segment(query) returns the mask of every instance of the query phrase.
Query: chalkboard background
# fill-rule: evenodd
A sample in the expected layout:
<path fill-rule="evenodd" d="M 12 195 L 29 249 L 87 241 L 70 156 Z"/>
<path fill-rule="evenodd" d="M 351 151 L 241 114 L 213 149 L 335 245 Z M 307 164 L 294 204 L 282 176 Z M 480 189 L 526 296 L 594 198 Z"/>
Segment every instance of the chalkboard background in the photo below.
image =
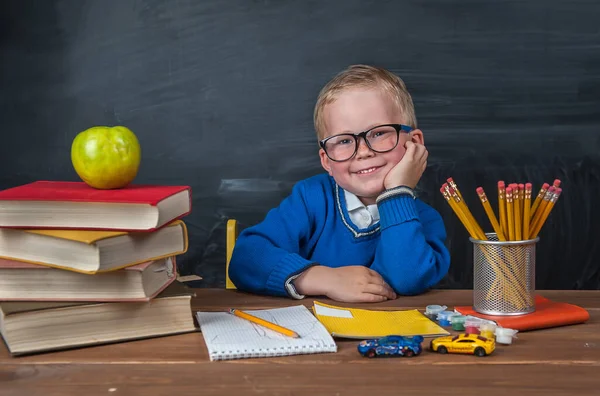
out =
<path fill-rule="evenodd" d="M 294 182 L 321 172 L 312 122 L 313 106 L 320 87 L 349 64 L 366 63 L 386 67 L 402 77 L 411 91 L 430 156 L 429 166 L 421 182 L 422 198 L 440 211 L 446 222 L 452 261 L 450 272 L 439 288 L 472 288 L 472 248 L 466 233 L 438 192 L 446 177 L 454 177 L 479 221 L 491 231 L 474 189 L 480 185 L 492 192 L 498 180 L 533 183 L 536 192 L 542 183 L 561 178 L 565 190 L 542 233 L 537 250 L 537 289 L 600 289 L 599 213 L 600 181 L 600 7 L 598 1 L 522 1 L 363 1 L 135 0 L 5 1 L 0 2 L 0 133 L 0 190 L 36 180 L 79 180 L 70 163 L 70 144 L 77 133 L 94 125 L 126 125 L 137 134 L 143 149 L 142 165 L 135 183 L 187 184 L 193 188 L 193 213 L 185 219 L 189 228 L 190 248 L 179 260 L 181 273 L 203 276 L 196 286 L 224 286 L 225 222 L 231 216 L 247 226 L 258 222 L 291 191 Z"/>

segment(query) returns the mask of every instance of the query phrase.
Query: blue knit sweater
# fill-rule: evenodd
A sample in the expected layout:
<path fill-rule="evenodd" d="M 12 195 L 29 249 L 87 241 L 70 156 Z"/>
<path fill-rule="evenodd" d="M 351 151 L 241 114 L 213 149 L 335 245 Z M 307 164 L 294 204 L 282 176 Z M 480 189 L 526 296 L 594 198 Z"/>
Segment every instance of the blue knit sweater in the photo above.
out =
<path fill-rule="evenodd" d="M 236 242 L 229 268 L 229 276 L 238 289 L 260 294 L 288 296 L 284 283 L 291 277 L 316 264 L 331 267 L 354 265 L 367 266 L 379 273 L 398 294 L 407 295 L 419 294 L 438 283 L 448 271 L 450 260 L 449 253 L 444 244 L 446 233 L 442 219 L 437 211 L 425 203 L 406 194 L 392 196 L 378 202 L 380 222 L 365 229 L 358 229 L 350 220 L 343 191 L 328 174 L 321 174 L 295 184 L 290 196 L 284 199 L 279 206 L 269 211 L 264 221 L 241 232 Z"/>

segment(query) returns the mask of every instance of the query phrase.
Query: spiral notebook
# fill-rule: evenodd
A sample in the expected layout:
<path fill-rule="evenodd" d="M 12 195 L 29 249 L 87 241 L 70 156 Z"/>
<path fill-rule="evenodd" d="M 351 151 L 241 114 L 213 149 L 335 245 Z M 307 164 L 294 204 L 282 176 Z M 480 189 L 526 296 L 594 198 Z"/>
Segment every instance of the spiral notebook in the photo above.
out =
<path fill-rule="evenodd" d="M 226 312 L 197 312 L 196 316 L 208 349 L 210 361 L 262 357 L 269 357 L 332 352 L 337 352 L 337 346 L 328 331 L 304 305 L 262 310 L 243 310 L 250 314 L 287 328 L 299 334 L 300 338 L 291 338 Z"/>

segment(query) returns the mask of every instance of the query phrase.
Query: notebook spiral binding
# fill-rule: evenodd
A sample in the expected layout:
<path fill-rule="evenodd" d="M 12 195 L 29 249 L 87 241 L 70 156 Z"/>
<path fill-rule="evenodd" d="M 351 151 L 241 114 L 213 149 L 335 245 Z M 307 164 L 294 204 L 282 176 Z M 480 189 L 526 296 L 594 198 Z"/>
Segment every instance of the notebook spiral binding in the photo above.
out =
<path fill-rule="evenodd" d="M 238 359 L 258 357 L 271 357 L 286 356 L 305 353 L 303 354 L 311 354 L 337 351 L 337 345 L 335 344 L 313 345 L 299 346 L 297 345 L 293 346 L 269 348 L 242 350 L 238 350 L 218 351 L 210 353 L 210 360 L 221 360 Z"/>

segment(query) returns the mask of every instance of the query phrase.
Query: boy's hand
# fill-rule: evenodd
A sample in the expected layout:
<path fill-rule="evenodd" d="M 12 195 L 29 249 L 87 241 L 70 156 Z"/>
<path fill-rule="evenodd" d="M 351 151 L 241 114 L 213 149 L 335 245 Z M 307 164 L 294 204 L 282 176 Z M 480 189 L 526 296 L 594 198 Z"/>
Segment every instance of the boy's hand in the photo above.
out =
<path fill-rule="evenodd" d="M 397 298 L 396 294 L 393 290 L 378 273 L 364 266 L 349 266 L 336 268 L 332 268 L 323 266 L 315 266 L 310 268 L 300 275 L 294 282 L 295 287 L 300 294 L 313 295 L 325 295 L 334 300 L 344 302 L 379 302 Z"/>
<path fill-rule="evenodd" d="M 423 173 L 427 164 L 428 152 L 424 145 L 409 140 L 405 144 L 406 151 L 403 157 L 398 164 L 389 171 L 384 180 L 384 187 L 387 189 L 391 189 L 400 186 L 407 186 L 413 189 L 415 188 Z"/>

